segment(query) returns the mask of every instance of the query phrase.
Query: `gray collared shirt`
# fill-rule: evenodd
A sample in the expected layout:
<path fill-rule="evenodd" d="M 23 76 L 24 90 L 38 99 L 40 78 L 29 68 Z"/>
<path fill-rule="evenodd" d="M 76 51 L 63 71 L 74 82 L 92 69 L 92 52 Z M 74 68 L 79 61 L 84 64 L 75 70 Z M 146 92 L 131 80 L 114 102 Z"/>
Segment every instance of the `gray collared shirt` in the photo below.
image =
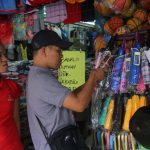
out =
<path fill-rule="evenodd" d="M 31 66 L 30 69 L 27 82 L 27 108 L 29 124 L 31 136 L 36 150 L 50 150 L 50 149 L 45 138 L 35 115 L 39 118 L 46 130 L 49 136 L 53 134 L 53 132 L 61 128 L 71 124 L 75 124 L 75 121 L 72 112 L 62 106 L 64 101 L 65 97 L 71 93 L 71 91 L 67 88 L 61 85 L 61 84 L 55 77 L 50 69 L 43 68 L 34 66 Z"/>

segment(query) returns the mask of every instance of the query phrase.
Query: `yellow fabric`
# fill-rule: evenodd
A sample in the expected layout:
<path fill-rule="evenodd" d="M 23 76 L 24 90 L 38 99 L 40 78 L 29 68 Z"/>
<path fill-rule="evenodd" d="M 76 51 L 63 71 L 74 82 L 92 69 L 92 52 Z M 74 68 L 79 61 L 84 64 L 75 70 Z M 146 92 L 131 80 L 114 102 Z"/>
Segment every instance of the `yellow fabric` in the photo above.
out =
<path fill-rule="evenodd" d="M 140 96 L 140 101 L 139 99 L 140 103 L 140 107 L 147 106 L 147 100 L 145 96 Z"/>
<path fill-rule="evenodd" d="M 132 115 L 130 116 L 133 116 L 135 112 L 136 112 L 140 105 L 139 96 L 137 95 L 133 95 L 132 98 Z"/>

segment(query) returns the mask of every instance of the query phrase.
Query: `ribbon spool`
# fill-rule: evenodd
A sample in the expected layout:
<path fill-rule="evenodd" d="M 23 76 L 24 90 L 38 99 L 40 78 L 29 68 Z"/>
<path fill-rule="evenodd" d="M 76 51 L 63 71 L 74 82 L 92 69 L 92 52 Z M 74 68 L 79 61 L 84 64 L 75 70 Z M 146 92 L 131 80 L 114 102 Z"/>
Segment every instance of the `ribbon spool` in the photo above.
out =
<path fill-rule="evenodd" d="M 126 0 L 125 3 L 123 10 L 123 11 L 127 11 L 131 6 L 132 5 L 132 1 L 130 0 Z"/>
<path fill-rule="evenodd" d="M 112 35 L 113 33 L 113 32 L 109 25 L 109 22 L 106 22 L 104 25 L 104 30 L 107 34 L 108 33 Z"/>
<path fill-rule="evenodd" d="M 99 2 L 96 0 L 94 0 L 94 6 L 97 11 L 102 15 L 105 16 L 109 16 L 113 14 L 113 12 L 107 5 L 105 1 L 103 2 Z"/>
<path fill-rule="evenodd" d="M 130 31 L 127 25 L 123 25 L 125 26 L 119 27 L 116 31 L 117 36 L 118 35 L 122 35 L 126 33 L 129 33 Z"/>
<path fill-rule="evenodd" d="M 106 0 L 108 4 L 108 5 L 113 11 L 117 13 L 117 12 L 121 12 L 123 10 L 127 10 L 131 5 L 131 0 Z"/>
<path fill-rule="evenodd" d="M 140 25 L 141 25 L 141 21 L 139 19 L 135 18 L 132 18 L 128 20 L 127 23 L 128 26 L 130 30 L 137 29 L 139 29 Z"/>
<path fill-rule="evenodd" d="M 139 19 L 141 22 L 142 23 L 146 21 L 147 19 L 147 12 L 145 10 L 141 9 L 138 9 L 134 12 L 133 17 Z"/>
<path fill-rule="evenodd" d="M 126 10 L 123 10 L 121 13 L 122 16 L 126 18 L 127 17 L 131 17 L 136 9 L 136 7 L 135 3 L 130 4 L 132 5 Z"/>
<path fill-rule="evenodd" d="M 112 17 L 109 21 L 109 25 L 114 33 L 115 31 L 116 33 L 116 31 L 119 27 L 123 26 L 123 22 L 122 18 L 118 17 L 119 16 L 116 16 Z"/>

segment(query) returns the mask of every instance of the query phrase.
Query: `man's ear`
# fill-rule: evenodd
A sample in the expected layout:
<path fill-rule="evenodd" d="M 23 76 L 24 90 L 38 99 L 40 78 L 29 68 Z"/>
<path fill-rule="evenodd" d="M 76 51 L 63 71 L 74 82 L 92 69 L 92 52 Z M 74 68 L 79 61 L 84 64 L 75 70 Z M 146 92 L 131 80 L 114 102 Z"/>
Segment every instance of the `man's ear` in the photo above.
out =
<path fill-rule="evenodd" d="M 40 54 L 44 56 L 46 56 L 46 48 L 44 47 L 43 46 L 40 50 Z"/>

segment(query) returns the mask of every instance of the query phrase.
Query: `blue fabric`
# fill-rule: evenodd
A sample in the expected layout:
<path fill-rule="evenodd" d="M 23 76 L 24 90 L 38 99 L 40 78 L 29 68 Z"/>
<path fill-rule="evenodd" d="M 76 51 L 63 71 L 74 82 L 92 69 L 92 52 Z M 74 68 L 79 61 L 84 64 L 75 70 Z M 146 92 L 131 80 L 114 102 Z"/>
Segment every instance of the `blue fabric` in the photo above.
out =
<path fill-rule="evenodd" d="M 141 47 L 139 43 L 136 43 L 134 47 L 133 49 L 132 47 L 131 58 L 131 65 L 130 69 L 131 67 L 129 78 L 129 84 L 132 85 L 137 85 L 139 83 L 140 75 L 140 49 Z M 139 56 L 137 55 L 135 54 L 139 54 Z"/>
<path fill-rule="evenodd" d="M 20 9 L 20 7 L 21 7 L 23 6 L 19 6 L 18 8 L 16 0 L 7 0 L 7 3 L 6 0 L 0 0 L 0 14 L 10 14 L 14 13 Z M 22 0 L 21 3 L 24 4 L 25 4 L 25 1 L 27 0 Z"/>

